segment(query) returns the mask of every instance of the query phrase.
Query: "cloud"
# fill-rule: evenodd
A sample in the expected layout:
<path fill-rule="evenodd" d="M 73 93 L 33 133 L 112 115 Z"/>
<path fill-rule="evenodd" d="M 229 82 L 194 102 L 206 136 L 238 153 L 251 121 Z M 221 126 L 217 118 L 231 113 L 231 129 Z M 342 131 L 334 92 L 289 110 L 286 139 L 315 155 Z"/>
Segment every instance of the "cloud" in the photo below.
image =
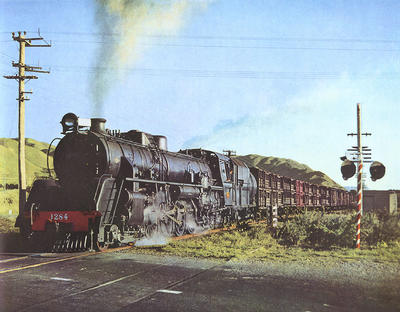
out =
<path fill-rule="evenodd" d="M 217 145 L 221 137 L 230 136 L 232 132 L 236 129 L 242 129 L 248 122 L 249 116 L 245 116 L 237 120 L 225 119 L 221 120 L 215 125 L 210 133 L 202 135 L 195 136 L 184 142 L 183 147 L 185 148 L 195 147 L 212 146 L 215 142 Z"/>

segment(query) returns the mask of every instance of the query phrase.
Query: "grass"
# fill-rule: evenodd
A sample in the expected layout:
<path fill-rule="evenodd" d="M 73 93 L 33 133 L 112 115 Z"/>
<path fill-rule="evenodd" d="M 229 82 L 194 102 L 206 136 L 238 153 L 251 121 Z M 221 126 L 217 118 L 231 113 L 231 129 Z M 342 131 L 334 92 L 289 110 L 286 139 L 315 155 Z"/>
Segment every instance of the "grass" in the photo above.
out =
<path fill-rule="evenodd" d="M 19 229 L 14 227 L 15 221 L 15 217 L 8 217 L 0 216 L 0 252 L 23 252 L 27 251 L 27 247 L 26 243 L 22 238 L 22 237 L 19 233 Z"/>
<path fill-rule="evenodd" d="M 6 189 L 6 184 L 18 184 L 18 142 L 16 139 L 6 138 L 0 138 L 0 216 L 12 215 L 18 215 L 18 204 L 19 200 L 18 189 Z M 26 156 L 26 177 L 28 189 L 36 178 L 48 175 L 47 166 L 47 154 L 48 144 L 28 138 L 25 140 Z M 49 164 L 52 169 L 53 166 L 53 160 L 52 155 L 54 151 L 54 147 L 52 147 L 49 159 Z"/>
<path fill-rule="evenodd" d="M 18 185 L 18 143 L 17 139 L 7 138 L 0 138 L 0 216 L 7 216 L 12 215 L 14 216 L 18 214 L 18 204 L 19 200 L 18 189 L 6 189 L 6 184 Z M 47 166 L 47 154 L 48 144 L 28 138 L 25 140 L 26 160 L 26 177 L 28 189 L 36 178 L 48 175 Z M 49 158 L 49 164 L 52 169 L 53 166 L 53 160 L 52 155 L 55 151 L 53 146 Z"/>
<path fill-rule="evenodd" d="M 35 178 L 41 176 L 48 175 L 47 168 L 47 154 L 48 144 L 34 140 L 34 139 L 27 138 L 25 141 L 26 163 L 26 176 L 27 184 L 30 186 Z M 0 138 L 0 182 L 3 186 L 7 183 L 12 184 L 18 184 L 18 142 L 16 139 L 6 138 Z M 49 163 L 51 168 L 53 167 L 52 156 L 54 149 L 53 147 L 50 156 Z"/>
<path fill-rule="evenodd" d="M 24 243 L 19 233 L 19 229 L 14 226 L 17 214 L 18 214 L 18 190 L 0 190 L 0 252 L 18 252 L 24 249 Z M 10 216 L 9 211 L 11 211 L 11 215 Z"/>
<path fill-rule="evenodd" d="M 16 218 L 14 217 L 8 217 L 0 216 L 0 233 L 13 233 L 18 232 L 18 228 L 15 228 L 14 226 Z"/>
<path fill-rule="evenodd" d="M 13 216 L 18 215 L 19 192 L 18 189 L 10 190 L 8 190 L 0 189 L 0 216 Z"/>
<path fill-rule="evenodd" d="M 389 244 L 381 243 L 374 247 L 364 247 L 360 250 L 356 250 L 351 248 L 332 248 L 328 250 L 321 250 L 296 246 L 289 247 L 280 245 L 272 235 L 268 227 L 264 225 L 260 225 L 251 228 L 247 231 L 234 230 L 196 237 L 187 240 L 173 241 L 164 246 L 148 247 L 135 247 L 132 251 L 155 254 L 166 254 L 186 257 L 203 258 L 210 258 L 224 260 L 254 260 L 272 262 L 294 262 L 319 263 L 322 265 L 333 264 L 339 262 L 353 262 L 363 260 L 367 260 L 379 263 L 391 263 L 400 264 L 400 242 L 396 241 Z"/>

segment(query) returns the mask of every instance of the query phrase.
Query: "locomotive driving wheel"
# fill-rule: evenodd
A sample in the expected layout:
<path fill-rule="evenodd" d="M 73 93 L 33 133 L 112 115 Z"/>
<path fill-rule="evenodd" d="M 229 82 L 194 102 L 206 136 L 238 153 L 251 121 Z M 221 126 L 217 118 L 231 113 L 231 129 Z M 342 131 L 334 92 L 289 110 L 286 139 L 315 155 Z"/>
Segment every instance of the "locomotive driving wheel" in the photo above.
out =
<path fill-rule="evenodd" d="M 209 229 L 211 225 L 211 220 L 209 214 L 206 212 L 205 211 L 202 215 L 202 225 L 203 229 Z"/>
<path fill-rule="evenodd" d="M 161 233 L 165 235 L 170 236 L 172 235 L 174 226 L 172 221 L 168 218 L 163 218 L 163 219 L 159 221 L 159 225 L 158 226 L 160 230 Z"/>
<path fill-rule="evenodd" d="M 183 205 L 179 205 L 175 206 L 176 209 L 174 227 L 174 234 L 177 236 L 181 236 L 185 234 L 186 233 L 190 234 L 194 232 L 194 228 L 192 224 L 189 222 L 188 224 L 188 217 L 189 215 L 186 209 Z"/>
<path fill-rule="evenodd" d="M 95 247 L 95 249 L 93 250 L 100 252 L 104 251 L 106 250 L 108 246 L 104 244 L 104 242 L 101 243 L 97 241 Z"/>
<path fill-rule="evenodd" d="M 156 232 L 158 228 L 157 224 L 151 223 L 149 223 L 145 225 L 145 235 L 146 237 L 150 237 Z"/>
<path fill-rule="evenodd" d="M 177 236 L 181 236 L 185 233 L 186 225 L 186 219 L 184 213 L 179 213 L 179 210 L 176 215 L 176 221 L 178 221 L 174 223 L 174 234 Z"/>
<path fill-rule="evenodd" d="M 162 214 L 162 216 L 158 221 L 158 230 L 159 228 L 161 234 L 164 235 L 168 236 L 172 236 L 174 229 L 174 219 L 172 216 L 174 213 L 174 209 L 168 210 L 168 205 L 167 207 L 166 203 L 161 203 L 160 206 L 160 210 Z"/>

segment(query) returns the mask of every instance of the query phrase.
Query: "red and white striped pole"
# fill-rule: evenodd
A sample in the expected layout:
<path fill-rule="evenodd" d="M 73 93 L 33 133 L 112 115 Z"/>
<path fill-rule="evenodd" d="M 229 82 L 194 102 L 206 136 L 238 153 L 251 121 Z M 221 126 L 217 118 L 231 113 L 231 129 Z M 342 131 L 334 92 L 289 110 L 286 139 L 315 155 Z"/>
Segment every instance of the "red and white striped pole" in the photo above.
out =
<path fill-rule="evenodd" d="M 357 133 L 358 155 L 358 169 L 357 176 L 358 180 L 357 189 L 357 220 L 356 243 L 356 248 L 360 250 L 360 242 L 361 224 L 361 220 L 363 205 L 363 195 L 362 176 L 363 160 L 361 140 L 361 112 L 360 103 L 357 103 Z"/>
<path fill-rule="evenodd" d="M 362 180 L 362 169 L 363 165 L 362 160 L 360 160 L 358 166 L 358 177 L 357 196 L 358 200 L 357 211 L 357 221 L 356 242 L 356 248 L 360 250 L 360 237 L 361 229 L 360 231 L 361 225 L 361 221 L 363 197 Z"/>

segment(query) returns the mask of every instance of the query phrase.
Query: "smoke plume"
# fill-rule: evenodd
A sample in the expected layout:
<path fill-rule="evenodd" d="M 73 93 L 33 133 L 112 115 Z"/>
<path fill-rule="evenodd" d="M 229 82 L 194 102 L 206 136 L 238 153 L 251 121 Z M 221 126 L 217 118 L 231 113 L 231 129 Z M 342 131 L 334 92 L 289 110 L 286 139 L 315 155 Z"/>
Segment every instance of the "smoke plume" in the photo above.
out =
<path fill-rule="evenodd" d="M 98 115 L 102 114 L 104 99 L 108 92 L 110 87 L 115 80 L 122 77 L 124 73 L 123 70 L 133 66 L 143 52 L 143 46 L 139 48 L 138 43 L 143 37 L 168 36 L 176 35 L 178 31 L 184 23 L 186 17 L 193 8 L 204 8 L 208 1 L 182 0 L 95 0 L 97 7 L 96 21 L 103 38 L 101 46 L 98 52 L 95 67 L 94 84 L 91 91 L 94 103 L 94 113 Z M 109 74 L 112 70 L 113 75 Z M 116 71 L 117 77 L 114 76 Z"/>

